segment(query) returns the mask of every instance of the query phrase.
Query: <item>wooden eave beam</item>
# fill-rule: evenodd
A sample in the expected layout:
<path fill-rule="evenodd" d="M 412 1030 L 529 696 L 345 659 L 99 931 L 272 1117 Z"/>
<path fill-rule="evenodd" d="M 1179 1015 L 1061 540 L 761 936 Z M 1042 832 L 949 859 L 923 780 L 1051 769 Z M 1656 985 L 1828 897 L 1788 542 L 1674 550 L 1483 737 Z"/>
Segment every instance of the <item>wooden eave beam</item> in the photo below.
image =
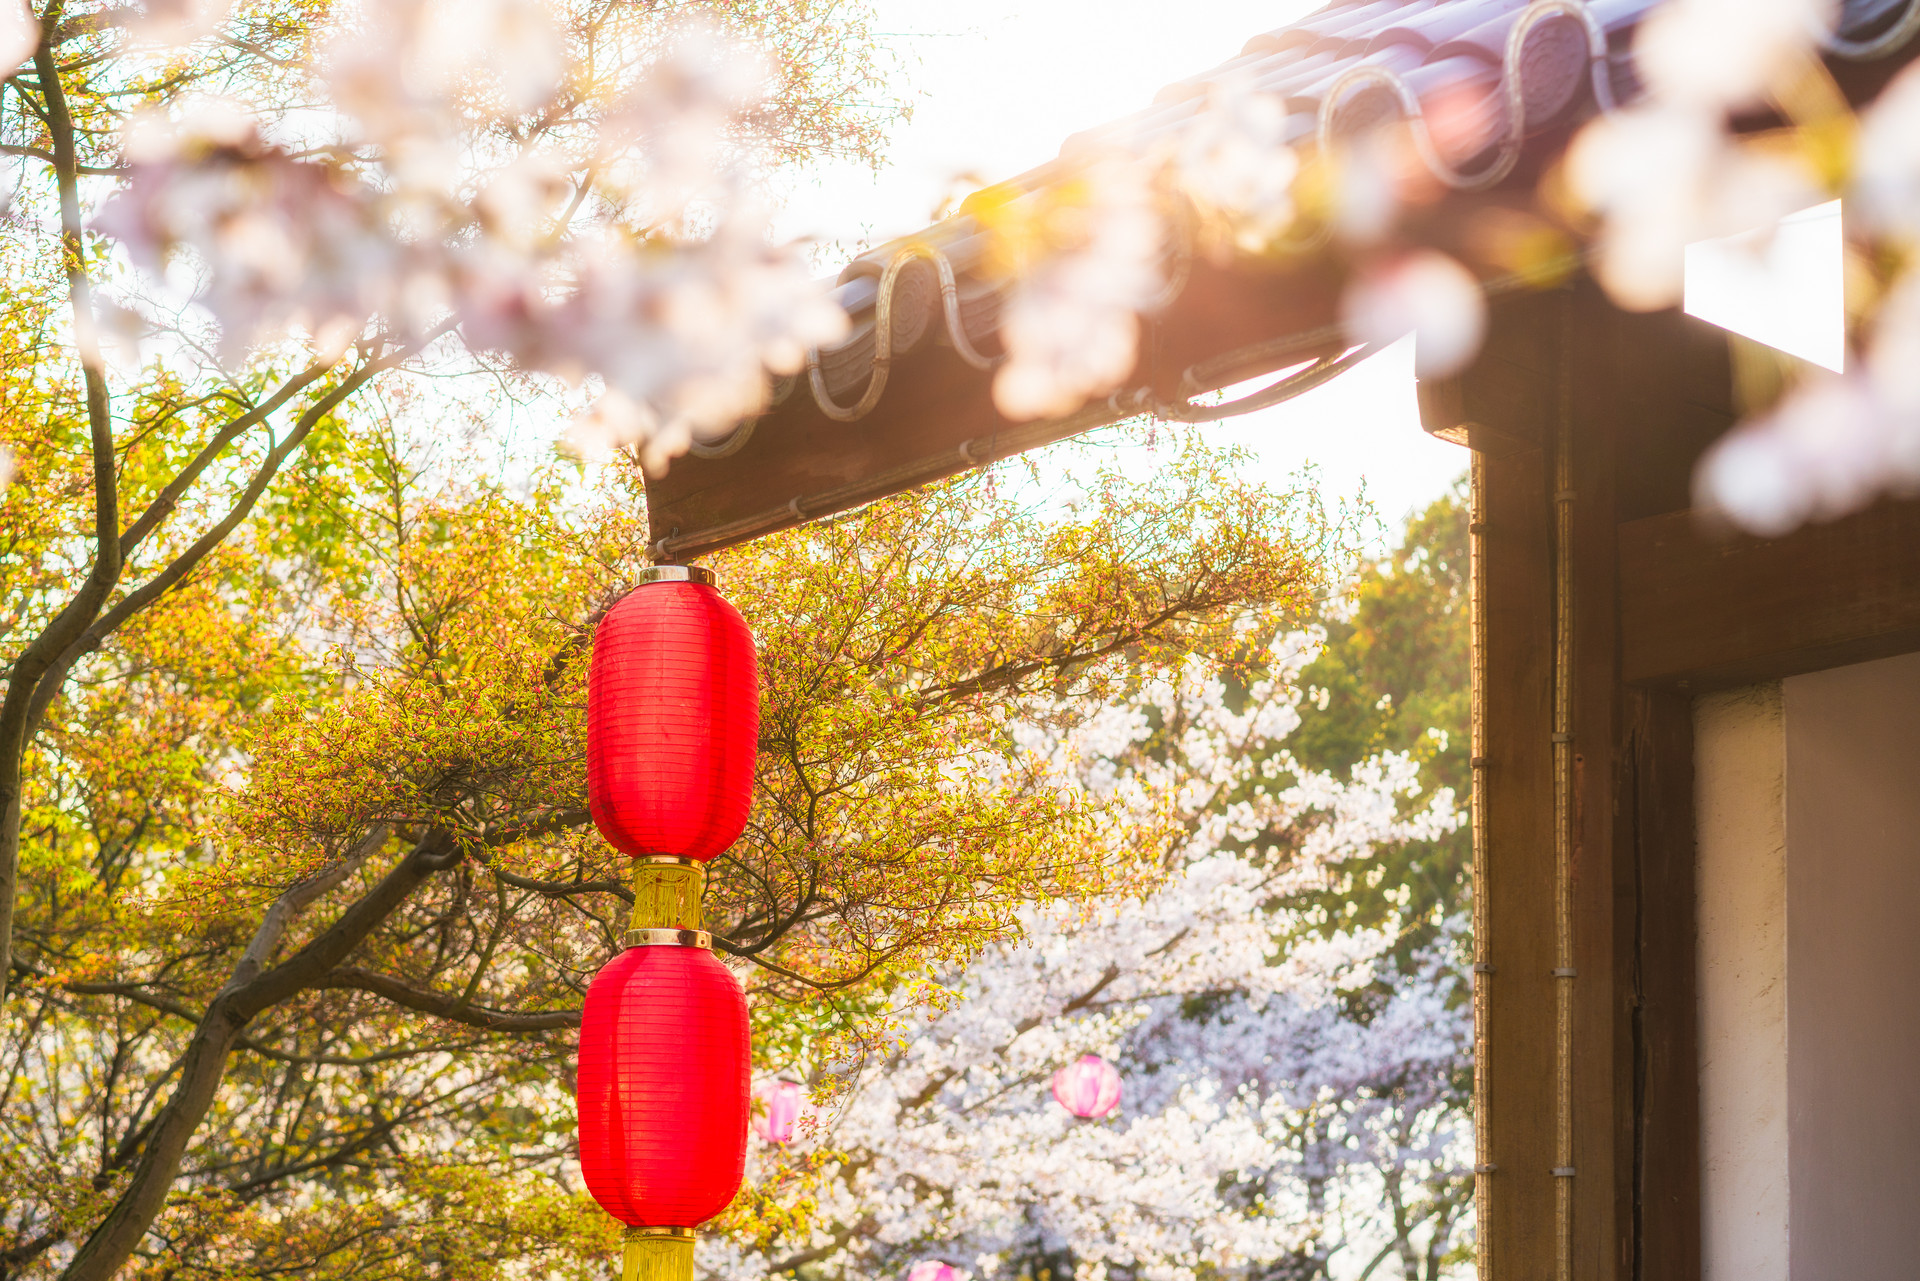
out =
<path fill-rule="evenodd" d="M 1619 528 L 1620 613 L 1623 679 L 1630 684 L 1688 684 L 1696 688 L 1732 686 L 1920 650 L 1920 501 L 1885 502 L 1833 523 L 1810 525 L 1778 539 L 1760 539 L 1716 528 L 1692 510 L 1624 522 Z"/>
<path fill-rule="evenodd" d="M 854 422 L 839 422 L 821 413 L 804 383 L 759 422 L 740 449 L 722 458 L 683 457 L 647 483 L 651 535 L 674 559 L 688 559 L 789 526 L 851 508 L 1134 415 L 1130 401 L 1098 402 L 1067 418 L 1015 424 L 999 415 L 991 402 L 991 373 L 970 368 L 944 341 L 929 341 L 894 363 L 885 392 L 870 414 Z M 1341 278 L 1331 263 L 1304 258 L 1285 268 L 1224 268 L 1197 261 L 1176 301 L 1149 327 L 1130 387 L 1146 386 L 1168 401 L 1181 396 L 1181 377 L 1193 366 L 1253 345 L 1271 344 L 1266 358 L 1216 380 L 1223 384 L 1338 351 L 1345 345 L 1334 323 Z M 859 399 L 857 388 L 839 397 L 846 404 Z"/>

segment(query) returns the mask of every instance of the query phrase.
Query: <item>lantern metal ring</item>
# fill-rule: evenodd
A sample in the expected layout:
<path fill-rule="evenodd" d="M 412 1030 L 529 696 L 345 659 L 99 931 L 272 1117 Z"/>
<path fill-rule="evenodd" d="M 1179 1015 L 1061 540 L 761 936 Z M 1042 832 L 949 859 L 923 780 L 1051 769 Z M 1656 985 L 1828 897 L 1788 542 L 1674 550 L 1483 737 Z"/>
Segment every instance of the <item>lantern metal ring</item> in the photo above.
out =
<path fill-rule="evenodd" d="M 678 946 L 699 948 L 711 951 L 712 939 L 709 931 L 666 928 L 641 928 L 627 930 L 621 938 L 625 948 L 653 946 Z"/>
<path fill-rule="evenodd" d="M 669 1226 L 626 1226 L 623 1235 L 626 1240 L 636 1240 L 650 1238 L 675 1238 L 692 1240 L 697 1236 L 692 1228 Z"/>
<path fill-rule="evenodd" d="M 712 587 L 716 585 L 717 579 L 713 571 L 705 567 L 666 564 L 648 567 L 640 571 L 636 579 L 636 586 L 657 582 L 680 581 L 692 582 Z"/>

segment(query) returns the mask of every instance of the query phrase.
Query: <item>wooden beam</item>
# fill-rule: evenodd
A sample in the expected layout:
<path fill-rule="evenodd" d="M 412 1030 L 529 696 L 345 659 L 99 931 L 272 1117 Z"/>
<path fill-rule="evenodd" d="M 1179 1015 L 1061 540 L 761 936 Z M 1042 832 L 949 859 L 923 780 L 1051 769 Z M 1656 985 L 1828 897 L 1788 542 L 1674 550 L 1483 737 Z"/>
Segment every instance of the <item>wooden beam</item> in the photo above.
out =
<path fill-rule="evenodd" d="M 1547 436 L 1541 408 L 1555 404 L 1555 358 L 1550 340 L 1553 333 L 1553 306 L 1562 300 L 1556 290 L 1554 294 L 1522 296 L 1492 310 L 1485 349 L 1468 370 L 1454 377 L 1420 379 L 1416 387 L 1422 428 L 1430 434 L 1495 458 L 1543 446 Z"/>
<path fill-rule="evenodd" d="M 1920 650 L 1920 502 L 1887 502 L 1833 523 L 1811 525 L 1775 540 L 1718 531 L 1691 510 L 1627 522 L 1619 528 L 1623 678 L 1633 684 L 1688 683 L 1697 688 L 1735 685 Z"/>

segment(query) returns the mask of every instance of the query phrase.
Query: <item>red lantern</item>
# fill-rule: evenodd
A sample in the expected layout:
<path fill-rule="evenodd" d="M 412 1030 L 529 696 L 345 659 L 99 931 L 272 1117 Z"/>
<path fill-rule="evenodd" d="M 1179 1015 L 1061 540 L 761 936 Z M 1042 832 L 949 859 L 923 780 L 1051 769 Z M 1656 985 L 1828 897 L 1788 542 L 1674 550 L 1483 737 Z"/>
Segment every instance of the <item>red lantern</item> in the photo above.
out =
<path fill-rule="evenodd" d="M 597 975 L 586 997 L 581 1028 L 577 1097 L 582 1176 L 597 1202 L 629 1227 L 626 1277 L 691 1277 L 692 1228 L 727 1207 L 742 1181 L 749 1116 L 750 1049 L 745 996 L 736 978 L 709 952 L 704 932 L 647 928 Z"/>
<path fill-rule="evenodd" d="M 588 778 L 591 815 L 604 838 L 630 856 L 667 855 L 704 862 L 727 850 L 743 830 L 750 806 L 758 728 L 757 671 L 753 639 L 741 615 L 715 590 L 712 572 L 696 567 L 658 566 L 643 572 L 640 584 L 608 612 L 595 632 L 588 702 Z"/>
<path fill-rule="evenodd" d="M 1097 1055 L 1087 1054 L 1073 1064 L 1057 1071 L 1052 1077 L 1051 1088 L 1054 1099 L 1076 1116 L 1085 1119 L 1104 1116 L 1116 1110 L 1120 1103 L 1122 1084 L 1118 1070 Z"/>

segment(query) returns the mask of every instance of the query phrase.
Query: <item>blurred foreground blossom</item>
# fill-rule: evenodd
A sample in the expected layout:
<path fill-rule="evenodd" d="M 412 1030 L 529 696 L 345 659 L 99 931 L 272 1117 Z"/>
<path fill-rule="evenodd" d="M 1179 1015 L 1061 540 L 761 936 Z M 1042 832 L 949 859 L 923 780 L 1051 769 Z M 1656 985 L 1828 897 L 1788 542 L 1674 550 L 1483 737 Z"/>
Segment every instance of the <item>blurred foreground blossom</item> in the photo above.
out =
<path fill-rule="evenodd" d="M 1056 1071 L 1051 1078 L 1051 1092 L 1054 1099 L 1077 1117 L 1084 1119 L 1105 1117 L 1118 1109 L 1122 1094 L 1122 1083 L 1119 1071 L 1096 1054 L 1086 1054 L 1072 1064 Z"/>
<path fill-rule="evenodd" d="M 1618 111 L 1591 123 L 1576 137 L 1568 156 L 1568 177 L 1574 193 L 1602 218 L 1595 272 L 1614 300 L 1632 311 L 1671 307 L 1683 297 L 1685 247 L 1700 240 L 1729 236 L 1771 224 L 1820 200 L 1823 193 L 1817 175 L 1795 156 L 1742 147 L 1731 142 L 1720 119 L 1690 107 L 1655 104 Z"/>
<path fill-rule="evenodd" d="M 196 274 L 195 295 L 219 325 L 225 359 L 293 330 L 305 333 L 324 362 L 360 341 L 419 345 L 454 327 L 471 349 L 503 355 L 520 368 L 602 385 L 601 402 L 574 426 L 568 442 L 585 456 L 629 446 L 656 472 L 696 440 L 725 432 L 764 409 L 771 375 L 796 373 L 808 348 L 842 338 L 848 323 L 796 252 L 771 243 L 767 213 L 751 195 L 745 143 L 765 88 L 765 62 L 702 28 L 688 27 L 665 46 L 646 74 L 583 133 L 499 152 L 461 146 L 538 108 L 571 109 L 559 33 L 546 6 L 530 0 L 492 0 L 476 5 L 409 0 L 374 8 L 335 41 L 320 77 L 347 137 L 342 147 L 298 150 L 263 138 L 250 115 L 213 101 L 173 119 L 139 118 L 127 131 L 128 177 L 94 222 L 153 272 L 183 258 Z"/>
<path fill-rule="evenodd" d="M 38 39 L 38 22 L 23 0 L 0 0 L 0 62 L 8 66 L 15 66 L 32 55 Z"/>
<path fill-rule="evenodd" d="M 1275 95 L 1253 91 L 1242 82 L 1211 86 L 1205 110 L 1180 136 L 1173 153 L 1173 169 L 1181 191 L 1194 201 L 1205 220 L 1217 223 L 1234 246 L 1247 252 L 1260 252 L 1286 231 L 1296 215 L 1291 188 L 1299 171 L 1298 159 L 1284 137 L 1288 118 L 1284 101 Z"/>
<path fill-rule="evenodd" d="M 1410 333 L 1414 335 L 1416 367 L 1421 376 L 1440 376 L 1459 370 L 1477 353 L 1486 325 L 1486 304 L 1476 278 L 1454 259 L 1434 251 L 1415 251 L 1364 272 L 1350 284 L 1342 303 L 1343 323 L 1350 342 L 1385 345 Z"/>
<path fill-rule="evenodd" d="M 906 1273 L 906 1281 L 960 1281 L 961 1274 L 949 1264 L 941 1260 L 927 1259 L 915 1263 Z"/>
<path fill-rule="evenodd" d="M 1696 482 L 1698 503 L 1719 510 L 1740 527 L 1761 536 L 1779 536 L 1810 520 L 1830 520 L 1857 510 L 1885 494 L 1920 496 L 1920 279 L 1909 273 L 1883 305 L 1863 366 L 1840 376 L 1815 371 L 1770 411 L 1718 440 L 1702 462 Z"/>
<path fill-rule="evenodd" d="M 1014 420 L 1063 415 L 1119 387 L 1131 371 L 1137 354 L 1140 318 L 1163 292 L 1167 234 L 1147 166 L 1115 158 L 1094 164 L 1061 190 L 1036 193 L 982 211 L 979 217 L 1007 243 L 1016 284 L 1001 330 L 1008 356 L 993 381 L 993 399 L 1000 412 Z"/>
<path fill-rule="evenodd" d="M 1796 70 L 1796 63 L 1806 58 L 1822 33 L 1831 28 L 1838 7 L 1834 0 L 1670 0 L 1652 11 L 1635 33 L 1634 64 L 1654 97 L 1669 105 L 1722 114 L 1762 102 L 1769 88 Z"/>
<path fill-rule="evenodd" d="M 259 339 L 296 325 L 305 328 L 326 355 L 334 358 L 376 313 L 392 308 L 413 274 L 432 269 L 419 248 L 391 236 L 384 222 L 381 194 L 339 168 L 296 159 L 262 142 L 248 117 L 209 103 L 171 131 L 143 121 L 128 140 L 129 171 L 125 186 L 107 201 L 94 223 L 97 229 L 120 241 L 136 264 L 158 272 L 178 247 L 190 248 L 207 269 L 200 300 L 218 321 L 225 355 L 237 356 Z"/>
<path fill-rule="evenodd" d="M 164 47 L 184 45 L 202 38 L 215 30 L 234 7 L 234 0 L 142 0 L 138 4 L 129 6 L 124 22 L 137 41 L 152 46 Z"/>
<path fill-rule="evenodd" d="M 1889 485 L 1912 488 L 1920 479 L 1920 421 L 1903 425 L 1885 414 L 1871 391 L 1859 378 L 1841 376 L 1822 379 L 1789 395 L 1771 414 L 1740 426 L 1716 443 L 1702 462 L 1696 480 L 1697 504 L 1720 510 L 1742 529 L 1766 537 L 1783 535 L 1809 519 L 1830 519 L 1861 507 Z"/>

